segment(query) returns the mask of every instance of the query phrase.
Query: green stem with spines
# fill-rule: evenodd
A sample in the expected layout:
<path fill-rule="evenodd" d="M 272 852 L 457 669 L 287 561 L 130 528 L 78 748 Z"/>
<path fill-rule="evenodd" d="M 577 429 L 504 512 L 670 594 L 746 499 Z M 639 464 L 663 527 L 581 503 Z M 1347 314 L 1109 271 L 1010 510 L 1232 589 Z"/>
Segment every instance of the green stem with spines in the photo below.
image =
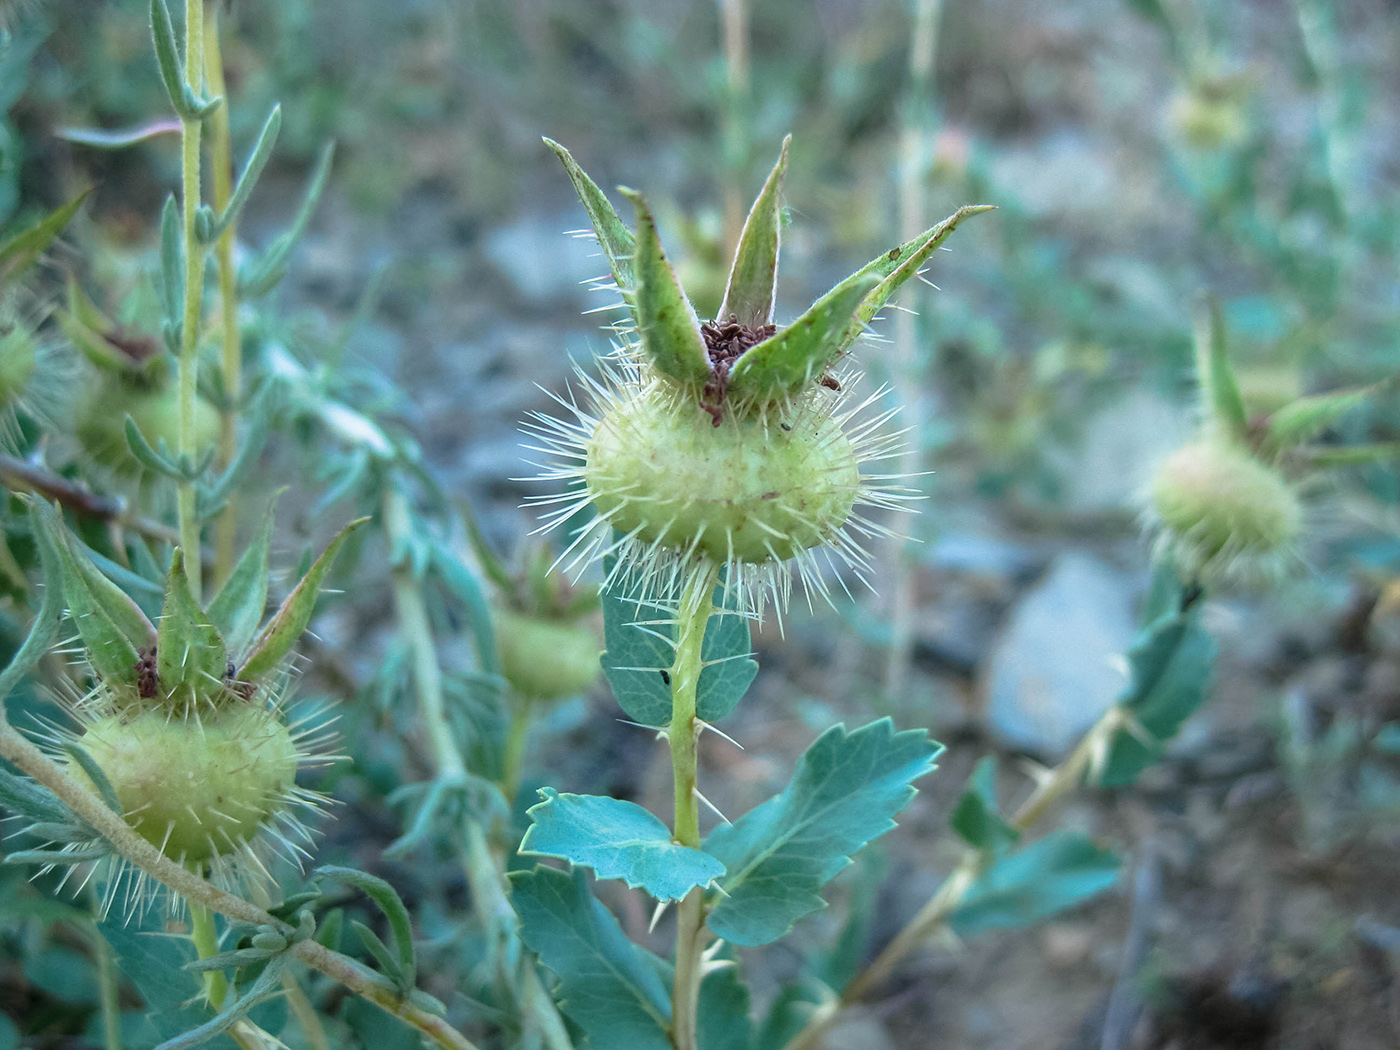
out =
<path fill-rule="evenodd" d="M 186 269 L 180 351 L 178 358 L 178 452 L 193 462 L 197 457 L 195 416 L 197 404 L 197 357 L 201 317 L 204 249 L 196 233 L 196 217 L 201 201 L 201 120 L 182 115 L 182 206 Z M 198 600 L 202 593 L 202 565 L 200 553 L 200 528 L 196 511 L 196 492 L 193 480 L 183 479 L 178 484 L 178 526 L 191 590 Z M 204 78 L 204 0 L 186 0 L 185 49 L 186 82 L 197 92 Z"/>
<path fill-rule="evenodd" d="M 109 843 L 122 858 L 193 905 L 201 905 L 230 919 L 256 926 L 268 926 L 290 937 L 296 930 L 249 901 L 225 891 L 161 853 L 158 848 L 138 834 L 121 815 L 109 808 L 102 798 L 39 749 L 0 713 L 0 755 L 50 791 Z M 348 956 L 328 949 L 312 939 L 295 943 L 289 950 L 293 957 L 332 978 L 356 994 L 415 1028 L 445 1050 L 479 1050 L 475 1045 L 440 1017 L 407 1000 L 393 983 Z"/>
<path fill-rule="evenodd" d="M 697 781 L 697 744 L 700 725 L 696 716 L 697 690 L 703 665 L 702 650 L 705 631 L 714 609 L 713 594 L 718 581 L 719 566 L 708 560 L 693 570 L 683 590 L 677 616 L 675 658 L 671 669 L 672 713 L 667 734 L 673 772 L 674 798 L 673 839 L 681 845 L 697 849 L 701 846 Z M 699 988 L 703 976 L 701 957 L 705 947 L 703 886 L 691 890 L 679 905 L 675 958 L 672 1040 L 676 1050 L 695 1050 Z"/>

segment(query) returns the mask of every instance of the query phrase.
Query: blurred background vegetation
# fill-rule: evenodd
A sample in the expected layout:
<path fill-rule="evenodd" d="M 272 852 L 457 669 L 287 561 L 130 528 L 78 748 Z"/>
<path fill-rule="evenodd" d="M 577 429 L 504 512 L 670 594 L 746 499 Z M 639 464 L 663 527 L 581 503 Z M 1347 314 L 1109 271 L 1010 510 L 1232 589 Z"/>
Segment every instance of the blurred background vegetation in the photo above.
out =
<path fill-rule="evenodd" d="M 746 810 L 817 727 L 871 710 L 931 728 L 951 752 L 877 862 L 896 876 L 869 909 L 877 940 L 917 906 L 950 856 L 945 809 L 986 749 L 1051 761 L 1111 701 L 1146 576 L 1139 496 L 1152 464 L 1192 432 L 1192 312 L 1204 291 L 1220 298 L 1249 408 L 1262 413 L 1301 393 L 1378 382 L 1400 372 L 1400 70 L 1400 9 L 1382 0 L 1079 0 L 1051 5 L 1022 0 L 751 0 L 742 61 L 723 44 L 735 0 L 348 0 L 232 0 L 223 32 L 236 155 L 242 155 L 274 100 L 284 104 L 280 146 L 239 233 L 259 248 L 290 219 L 321 144 L 338 143 L 332 178 L 275 306 L 246 320 L 245 347 L 266 366 L 325 369 L 392 433 L 412 435 L 442 491 L 471 501 L 489 543 L 510 552 L 534 523 L 517 506 L 531 487 L 516 424 L 609 342 L 588 309 L 609 303 L 580 283 L 603 272 L 592 242 L 565 236 L 586 221 L 541 134 L 564 142 L 602 185 L 644 188 L 700 312 L 718 303 L 734 201 L 752 196 L 787 132 L 793 132 L 779 321 L 899 236 L 911 177 L 924 228 L 963 203 L 995 203 L 1000 211 L 966 226 L 903 305 L 918 310 L 904 357 L 867 344 L 861 364 L 917 402 L 915 442 L 931 499 L 917 522 L 904 677 L 892 691 L 885 653 L 899 628 L 879 601 L 795 616 L 785 635 L 761 632 L 762 676 L 730 731 L 748 750 L 706 750 L 720 808 Z M 1137 867 L 1155 873 L 1045 927 L 931 954 L 882 1007 L 855 1017 L 831 1045 L 989 1047 L 1099 1047 L 1110 993 L 1129 975 L 1152 1011 L 1154 1047 L 1394 1047 L 1400 1040 L 1400 918 L 1392 878 L 1400 853 L 1400 478 L 1393 461 L 1346 470 L 1310 491 L 1310 539 L 1292 578 L 1271 594 L 1225 597 L 1211 610 L 1224 655 L 1213 702 L 1137 792 L 1090 797 L 1068 819 L 1139 848 Z M 17 5 L 0 58 L 0 220 L 14 229 L 90 186 L 94 195 L 55 261 L 74 271 L 113 316 L 139 315 L 162 200 L 179 175 L 174 136 L 111 152 L 72 141 L 63 129 L 130 128 L 165 110 L 142 0 L 52 0 Z M 330 602 L 316 646 L 330 657 L 304 689 L 342 701 L 348 753 L 323 853 L 391 874 L 433 938 L 448 944 L 464 887 L 454 867 L 381 861 L 399 826 L 384 800 L 415 757 L 394 752 L 384 585 L 372 584 Z M 96 995 L 84 946 L 10 870 L 4 904 L 0 1008 L 34 1046 L 84 1046 Z M 645 735 L 617 723 L 605 690 L 549 712 L 526 779 L 656 803 L 666 798 L 667 772 Z M 325 499 L 290 494 L 308 536 L 329 505 L 350 516 L 354 452 L 312 460 L 296 442 L 265 454 L 267 488 L 299 476 L 333 486 Z M 1326 442 L 1400 442 L 1400 405 L 1392 392 L 1344 416 Z M 376 1049 L 413 1040 L 364 1013 L 346 1031 Z M 919 7 L 934 26 L 931 71 L 910 62 Z M 796 966 L 781 943 L 761 952 L 771 987 Z M 1131 917 L 1151 932 L 1123 954 Z"/>

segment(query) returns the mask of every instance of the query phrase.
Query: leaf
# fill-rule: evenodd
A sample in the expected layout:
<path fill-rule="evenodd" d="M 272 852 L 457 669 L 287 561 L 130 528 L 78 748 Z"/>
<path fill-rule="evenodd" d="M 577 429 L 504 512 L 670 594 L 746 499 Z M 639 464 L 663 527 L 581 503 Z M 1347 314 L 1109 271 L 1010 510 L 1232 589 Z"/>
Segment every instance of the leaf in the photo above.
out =
<path fill-rule="evenodd" d="M 37 260 L 68 224 L 92 191 L 88 189 L 71 201 L 50 213 L 34 225 L 10 238 L 0 246 L 0 287 L 14 280 Z"/>
<path fill-rule="evenodd" d="M 750 993 L 740 974 L 738 964 L 732 962 L 704 976 L 700 988 L 697 1015 L 697 1050 L 749 1050 L 753 1044 L 752 1022 L 750 1016 Z"/>
<path fill-rule="evenodd" d="M 188 691 L 188 699 L 209 695 L 210 686 L 220 688 L 228 668 L 227 650 L 223 639 L 192 594 L 184 563 L 183 551 L 177 547 L 172 558 L 166 586 L 166 596 L 159 625 L 156 651 L 157 673 L 161 688 L 169 697 L 182 688 Z"/>
<path fill-rule="evenodd" d="M 278 956 L 270 960 L 249 988 L 235 999 L 231 996 L 217 1015 L 206 1023 L 160 1044 L 154 1050 L 186 1050 L 204 1044 L 227 1031 L 259 1004 L 282 993 L 281 979 L 287 963 L 286 956 Z"/>
<path fill-rule="evenodd" d="M 150 17 L 154 49 L 161 78 L 171 104 L 182 117 L 186 116 L 182 107 L 185 82 L 180 69 L 181 62 L 170 12 L 165 0 L 151 0 Z"/>
<path fill-rule="evenodd" d="M 134 601 L 103 575 L 85 558 L 76 552 L 56 511 L 43 501 L 35 501 L 37 528 L 57 553 L 63 580 L 62 588 L 70 617 L 75 623 L 93 669 L 104 680 L 132 686 L 136 685 L 138 648 L 148 648 L 156 643 L 156 630 Z"/>
<path fill-rule="evenodd" d="M 665 619 L 669 617 L 652 606 L 622 597 L 628 591 L 628 581 L 620 580 L 602 594 L 605 651 L 600 661 L 618 702 L 631 719 L 648 726 L 663 726 L 671 720 L 672 698 L 669 674 L 674 661 L 674 624 L 639 622 Z M 703 666 L 697 687 L 697 717 L 714 723 L 732 711 L 757 674 L 757 663 L 750 658 L 751 644 L 748 619 L 726 607 L 734 601 L 721 584 L 715 595 L 716 613 L 709 621 L 702 644 Z M 605 573 L 610 572 L 612 561 L 605 563 Z"/>
<path fill-rule="evenodd" d="M 633 260 L 636 240 L 601 190 L 581 168 L 564 147 L 546 137 L 544 142 L 560 159 L 585 209 L 609 264 L 610 270 L 620 290 L 629 291 L 635 287 Z"/>
<path fill-rule="evenodd" d="M 268 587 L 268 563 L 274 518 L 273 507 L 269 507 L 257 533 L 210 604 L 208 611 L 209 618 L 222 634 L 231 653 L 237 656 L 249 645 L 257 630 L 266 607 Z"/>
<path fill-rule="evenodd" d="M 862 303 L 879 284 L 879 279 L 871 275 L 857 275 L 833 289 L 819 299 L 793 323 L 745 352 L 732 366 L 728 389 L 735 395 L 754 394 L 768 399 L 793 395 L 813 384 L 835 361 L 845 347 L 845 335 Z"/>
<path fill-rule="evenodd" d="M 75 144 L 94 148 L 114 150 L 130 147 L 166 134 L 181 134 L 182 126 L 179 120 L 163 118 L 133 127 L 116 129 L 61 127 L 54 130 L 55 137 Z"/>
<path fill-rule="evenodd" d="M 39 554 L 42 571 L 42 593 L 40 604 L 24 641 L 0 675 L 0 706 L 22 679 L 57 642 L 64 603 L 61 562 L 52 533 L 42 527 L 42 514 L 50 508 L 41 501 L 36 500 L 30 503 L 28 514 L 29 523 Z M 56 803 L 58 812 L 66 814 L 66 807 Z M 9 802 L 0 785 L 0 800 Z"/>
<path fill-rule="evenodd" d="M 318 598 L 320 586 L 340 550 L 351 535 L 369 519 L 362 518 L 352 522 L 340 531 L 279 608 L 257 639 L 237 675 L 240 680 L 250 681 L 273 670 L 296 643 L 308 624 Z"/>
<path fill-rule="evenodd" d="M 84 748 L 74 741 L 69 740 L 64 743 L 64 749 L 81 768 L 83 772 L 92 783 L 108 808 L 118 813 L 125 812 L 111 783 L 105 772 Z"/>
<path fill-rule="evenodd" d="M 986 756 L 978 762 L 950 819 L 950 824 L 959 835 L 975 849 L 1000 852 L 1014 845 L 1021 837 L 1020 832 L 1001 817 L 996 798 L 997 761 L 995 756 Z"/>
<path fill-rule="evenodd" d="M 280 130 L 282 120 L 280 104 L 274 104 L 261 130 L 248 159 L 238 176 L 231 194 L 223 210 L 209 228 L 201 232 L 200 239 L 207 245 L 218 239 L 235 221 L 250 196 L 271 154 Z"/>
<path fill-rule="evenodd" d="M 798 919 L 825 906 L 817 891 L 851 862 L 851 854 L 895 826 L 893 818 L 916 794 L 911 782 L 931 772 L 943 747 L 929 739 L 923 730 L 896 731 L 887 717 L 849 733 L 841 724 L 823 732 L 802 757 L 787 788 L 731 824 L 719 826 L 705 839 L 705 849 L 727 867 L 706 926 L 715 934 L 736 945 L 757 946 L 783 937 Z"/>
<path fill-rule="evenodd" d="M 334 143 L 327 143 L 319 153 L 303 194 L 302 201 L 291 225 L 271 243 L 267 249 L 251 266 L 240 270 L 237 289 L 241 297 L 257 298 L 270 292 L 286 274 L 290 255 L 309 223 L 329 175 L 334 155 Z"/>
<path fill-rule="evenodd" d="M 0 802 L 13 811 L 37 822 L 68 826 L 75 820 L 73 812 L 47 788 L 29 779 L 17 776 L 0 767 Z"/>
<path fill-rule="evenodd" d="M 1276 453 L 1311 440 L 1341 417 L 1388 387 L 1391 382 L 1384 382 L 1365 387 L 1338 391 L 1300 398 L 1276 410 L 1266 421 L 1265 452 Z"/>
<path fill-rule="evenodd" d="M 445 588 L 465 606 L 469 628 L 472 632 L 477 663 L 483 672 L 492 675 L 500 675 L 500 658 L 489 603 L 480 582 L 462 558 L 444 543 L 432 540 L 429 548 L 431 563 Z"/>
<path fill-rule="evenodd" d="M 1216 651 L 1215 642 L 1201 624 L 1197 605 L 1183 610 L 1179 607 L 1140 631 L 1128 653 L 1129 685 L 1118 703 L 1158 745 L 1152 749 L 1135 734 L 1124 729 L 1114 741 L 1098 783 L 1106 787 L 1122 786 L 1132 783 L 1141 772 L 1158 759 L 1162 746 L 1176 734 L 1186 719 L 1203 703 Z"/>
<path fill-rule="evenodd" d="M 1400 442 L 1389 442 L 1346 446 L 1326 446 L 1306 449 L 1309 464 L 1315 467 L 1366 465 L 1400 458 Z"/>
<path fill-rule="evenodd" d="M 694 887 L 707 885 L 724 874 L 724 866 L 706 853 L 674 842 L 670 829 L 654 815 L 636 803 L 604 797 L 560 793 L 546 786 L 538 791 L 543 801 L 527 810 L 532 822 L 518 850 L 522 855 L 553 857 L 593 869 L 599 879 L 622 879 L 630 888 L 643 889 L 659 900 L 680 900 Z"/>
<path fill-rule="evenodd" d="M 167 198 L 162 210 L 159 279 L 163 316 L 164 339 L 172 353 L 178 352 L 180 345 L 180 330 L 183 323 L 185 271 L 186 265 L 184 237 L 179 207 L 173 192 Z"/>
<path fill-rule="evenodd" d="M 666 963 L 628 940 L 613 915 L 591 894 L 581 871 L 571 875 L 556 869 L 538 866 L 534 870 L 511 872 L 511 902 L 521 921 L 521 936 L 525 943 L 560 980 L 556 993 L 561 1011 L 584 1030 L 592 1046 L 633 1050 L 670 1050 L 671 1007 Z"/>
<path fill-rule="evenodd" d="M 994 928 L 1020 928 L 1080 904 L 1110 888 L 1118 878 L 1120 866 L 1117 857 L 1075 832 L 1055 832 L 997 861 L 976 881 L 950 919 L 951 929 L 964 936 Z"/>
<path fill-rule="evenodd" d="M 722 322 L 734 314 L 741 324 L 757 327 L 772 323 L 781 235 L 782 217 L 781 197 L 783 181 L 787 169 L 791 134 L 783 140 L 779 159 L 770 173 L 744 224 L 728 279 L 723 302 L 717 317 Z"/>
<path fill-rule="evenodd" d="M 708 355 L 697 317 L 661 247 L 654 220 L 643 197 L 634 191 L 623 189 L 623 193 L 635 206 L 638 226 L 634 256 L 635 284 L 632 290 L 638 337 L 649 361 L 658 371 L 680 384 L 702 386 L 711 378 Z"/>
<path fill-rule="evenodd" d="M 1195 342 L 1197 376 L 1206 410 L 1225 433 L 1237 438 L 1245 438 L 1248 430 L 1248 418 L 1229 355 L 1227 332 L 1219 301 L 1211 295 L 1197 311 Z"/>
<path fill-rule="evenodd" d="M 387 960 L 393 967 L 386 966 L 386 972 L 406 995 L 416 985 L 416 959 L 409 914 L 396 890 L 385 880 L 358 870 L 339 866 L 321 866 L 314 873 L 315 878 L 333 878 L 351 885 L 365 892 L 379 908 L 388 922 L 394 945 L 394 955 L 381 958 L 381 966 Z"/>

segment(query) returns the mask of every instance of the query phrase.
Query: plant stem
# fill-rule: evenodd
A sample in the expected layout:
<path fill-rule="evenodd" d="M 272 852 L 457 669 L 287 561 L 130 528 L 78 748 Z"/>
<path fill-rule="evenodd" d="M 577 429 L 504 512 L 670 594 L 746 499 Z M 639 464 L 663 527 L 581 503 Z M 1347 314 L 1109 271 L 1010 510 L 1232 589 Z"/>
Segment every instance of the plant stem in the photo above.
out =
<path fill-rule="evenodd" d="M 718 566 L 708 562 L 694 570 L 685 587 L 677 616 L 677 642 L 671 674 L 672 712 L 668 735 L 674 782 L 674 840 L 683 846 L 700 848 L 697 782 L 697 740 L 700 727 L 696 717 L 696 694 L 702 666 L 702 646 L 706 628 L 713 611 L 713 593 L 718 579 Z M 703 887 L 696 887 L 679 905 L 673 997 L 673 1044 L 677 1050 L 695 1050 L 699 987 L 702 979 L 701 958 L 705 945 Z"/>
<path fill-rule="evenodd" d="M 201 200 L 200 164 L 201 121 L 182 116 L 182 197 L 186 268 L 183 317 L 178 368 L 178 452 L 192 461 L 197 457 L 195 426 L 199 334 L 204 266 L 203 248 L 196 235 L 196 216 Z M 196 515 L 196 494 L 193 481 L 181 480 L 178 486 L 178 525 L 191 591 L 198 601 L 202 593 L 202 565 L 200 555 L 200 530 Z M 185 47 L 185 80 L 198 93 L 204 77 L 204 0 L 186 0 Z"/>
<path fill-rule="evenodd" d="M 976 882 L 992 858 L 985 850 L 968 849 L 928 902 L 871 963 L 848 984 L 840 996 L 819 1008 L 800 1032 L 782 1050 L 813 1050 L 845 1009 L 854 1005 L 886 980 L 900 962 L 947 921 Z M 1070 755 L 1044 777 L 1008 823 L 1022 834 L 1036 825 L 1060 799 L 1076 790 L 1097 762 L 1101 761 L 1115 737 L 1127 726 L 1131 716 L 1116 704 L 1087 732 Z"/>
<path fill-rule="evenodd" d="M 51 473 L 41 467 L 7 454 L 0 454 L 0 486 L 15 491 L 31 492 L 57 502 L 81 515 L 133 530 L 148 538 L 174 545 L 179 543 L 179 533 L 162 523 L 132 512 L 120 501 L 92 493 L 69 479 Z"/>
<path fill-rule="evenodd" d="M 94 886 L 89 886 L 89 897 L 93 910 L 92 951 L 95 963 L 102 1022 L 104 1050 L 122 1050 L 119 992 L 119 978 L 111 947 L 97 926 L 100 916 L 100 897 Z"/>
<path fill-rule="evenodd" d="M 525 747 L 532 714 L 533 703 L 529 698 L 515 695 L 513 699 L 502 775 L 502 791 L 508 805 L 513 805 L 519 789 Z"/>
<path fill-rule="evenodd" d="M 743 193 L 741 183 L 747 162 L 749 146 L 748 122 L 750 70 L 749 31 L 747 0 L 720 0 L 726 81 L 722 123 L 723 260 L 728 263 L 736 251 L 745 216 Z"/>
<path fill-rule="evenodd" d="M 208 958 L 218 953 L 219 949 L 213 914 L 209 908 L 191 902 L 189 906 L 191 919 L 191 937 L 200 959 Z M 222 1008 L 228 990 L 226 978 L 220 970 L 204 971 L 204 984 L 207 999 L 216 1012 Z"/>
<path fill-rule="evenodd" d="M 134 830 L 96 794 L 40 750 L 5 719 L 0 716 L 0 754 L 54 794 L 109 843 L 124 860 L 172 890 L 192 906 L 201 905 L 228 918 L 253 925 L 267 926 L 290 935 L 294 929 L 245 899 L 229 894 L 167 857 Z M 331 951 L 311 939 L 297 943 L 289 950 L 294 957 L 337 981 L 355 993 L 415 1028 L 445 1050 L 479 1050 L 441 1018 L 403 998 L 393 983 L 347 956 Z"/>
<path fill-rule="evenodd" d="M 310 1050 L 330 1050 L 330 1046 L 315 1009 L 302 989 L 298 980 L 290 971 L 284 971 L 282 978 L 282 982 L 289 1008 L 296 1018 Z"/>
<path fill-rule="evenodd" d="M 422 590 L 407 558 L 392 567 L 392 586 L 396 612 L 401 632 L 410 645 L 420 715 L 439 777 L 463 780 L 467 771 L 445 715 L 442 675 Z M 386 489 L 383 511 L 385 534 L 392 549 L 411 541 L 412 529 L 408 499 L 399 485 L 392 483 Z"/>
<path fill-rule="evenodd" d="M 934 109 L 931 100 L 942 0 L 916 0 L 909 56 L 909 79 L 905 102 L 905 113 L 900 135 L 899 204 L 900 243 L 913 239 L 925 228 L 924 176 L 931 147 Z M 907 687 L 911 647 L 916 575 L 911 569 L 908 542 L 901 536 L 891 536 L 886 542 L 883 560 L 888 591 L 891 634 L 885 673 L 885 694 L 898 704 Z M 894 473 L 913 478 L 922 467 L 920 448 L 923 430 L 923 385 L 920 381 L 916 318 L 913 312 L 902 310 L 896 314 L 890 370 L 903 425 L 909 429 L 909 442 L 897 459 Z"/>
<path fill-rule="evenodd" d="M 227 467 L 237 452 L 237 428 L 241 391 L 242 352 L 238 321 L 237 277 L 233 258 L 236 223 L 230 223 L 215 245 L 219 289 L 222 387 L 226 402 L 221 408 L 218 462 L 221 469 Z M 220 43 L 219 10 L 217 4 L 205 24 L 205 70 L 210 93 L 224 97 L 225 101 L 210 118 L 210 160 L 214 208 L 219 215 L 224 212 L 232 193 L 232 155 L 229 114 Z M 214 580 L 220 585 L 233 567 L 237 521 L 237 503 L 231 498 L 219 519 L 216 532 Z"/>

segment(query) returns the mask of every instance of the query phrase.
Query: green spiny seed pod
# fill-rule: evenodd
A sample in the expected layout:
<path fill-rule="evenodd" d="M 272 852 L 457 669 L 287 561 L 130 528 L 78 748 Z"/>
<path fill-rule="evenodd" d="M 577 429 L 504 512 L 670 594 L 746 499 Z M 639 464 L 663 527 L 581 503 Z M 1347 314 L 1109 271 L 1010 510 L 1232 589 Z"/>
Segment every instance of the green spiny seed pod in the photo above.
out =
<path fill-rule="evenodd" d="M 90 388 L 78 409 L 75 422 L 77 437 L 89 454 L 100 463 L 121 474 L 138 474 L 142 468 L 130 451 L 125 434 L 125 419 L 129 414 L 147 441 L 158 449 L 162 440 L 171 451 L 179 448 L 179 394 L 173 382 L 154 388 L 140 386 L 121 377 L 105 376 Z M 195 400 L 195 448 L 202 451 L 212 446 L 219 435 L 219 416 L 214 407 L 202 400 Z"/>
<path fill-rule="evenodd" d="M 699 320 L 661 246 L 652 214 L 640 195 L 624 190 L 636 209 L 636 233 L 625 226 L 603 194 L 561 146 L 548 143 L 560 157 L 589 215 L 632 323 L 619 329 L 625 339 L 602 382 L 581 375 L 591 397 L 587 407 L 564 401 L 574 420 L 535 415 L 531 428 L 564 463 L 544 476 L 573 483 L 570 492 L 536 500 L 555 508 L 546 527 L 564 523 L 590 503 L 598 516 L 575 541 L 570 569 L 616 554 L 615 579 L 626 577 L 639 595 L 666 595 L 700 563 L 723 566 L 727 585 L 743 610 L 759 614 L 768 595 L 780 606 L 789 589 L 785 565 L 792 565 L 809 590 L 827 591 L 813 557 L 822 550 L 860 571 L 868 559 L 850 535 L 888 532 L 863 514 L 866 508 L 899 509 L 917 495 L 890 476 L 866 474 L 867 464 L 896 454 L 903 441 L 879 431 L 889 412 L 858 420 L 873 398 L 852 409 L 842 405 L 855 376 L 837 370 L 840 361 L 897 289 L 916 274 L 964 218 L 989 208 L 968 206 L 919 237 L 879 256 L 824 295 L 788 327 L 774 324 L 774 297 L 783 213 L 781 195 L 788 154 L 786 143 L 743 228 L 718 314 L 709 323 Z"/>
<path fill-rule="evenodd" d="M 550 617 L 500 609 L 493 616 L 503 675 L 520 696 L 531 701 L 548 702 L 579 695 L 590 688 L 600 672 L 599 656 L 601 647 L 596 632 L 588 622 L 561 616 Z"/>
<path fill-rule="evenodd" d="M 91 721 L 76 741 L 106 775 L 132 828 L 171 858 L 199 866 L 247 850 L 251 841 L 264 830 L 275 828 L 277 817 L 300 798 L 295 792 L 295 774 L 304 757 L 290 729 L 273 709 L 247 706 L 223 710 L 201 719 L 173 719 L 163 710 L 149 710 L 133 715 L 110 715 Z"/>
<path fill-rule="evenodd" d="M 1208 578 L 1238 577 L 1254 579 L 1278 574 L 1301 531 L 1303 514 L 1297 493 L 1277 470 L 1260 462 L 1243 448 L 1218 436 L 1207 436 L 1178 449 L 1159 466 L 1151 483 L 1150 507 L 1163 539 L 1185 572 Z"/>
<path fill-rule="evenodd" d="M 38 358 L 35 339 L 31 333 L 21 326 L 17 325 L 0 337 L 0 408 L 7 408 L 16 404 L 23 398 L 35 373 Z"/>

